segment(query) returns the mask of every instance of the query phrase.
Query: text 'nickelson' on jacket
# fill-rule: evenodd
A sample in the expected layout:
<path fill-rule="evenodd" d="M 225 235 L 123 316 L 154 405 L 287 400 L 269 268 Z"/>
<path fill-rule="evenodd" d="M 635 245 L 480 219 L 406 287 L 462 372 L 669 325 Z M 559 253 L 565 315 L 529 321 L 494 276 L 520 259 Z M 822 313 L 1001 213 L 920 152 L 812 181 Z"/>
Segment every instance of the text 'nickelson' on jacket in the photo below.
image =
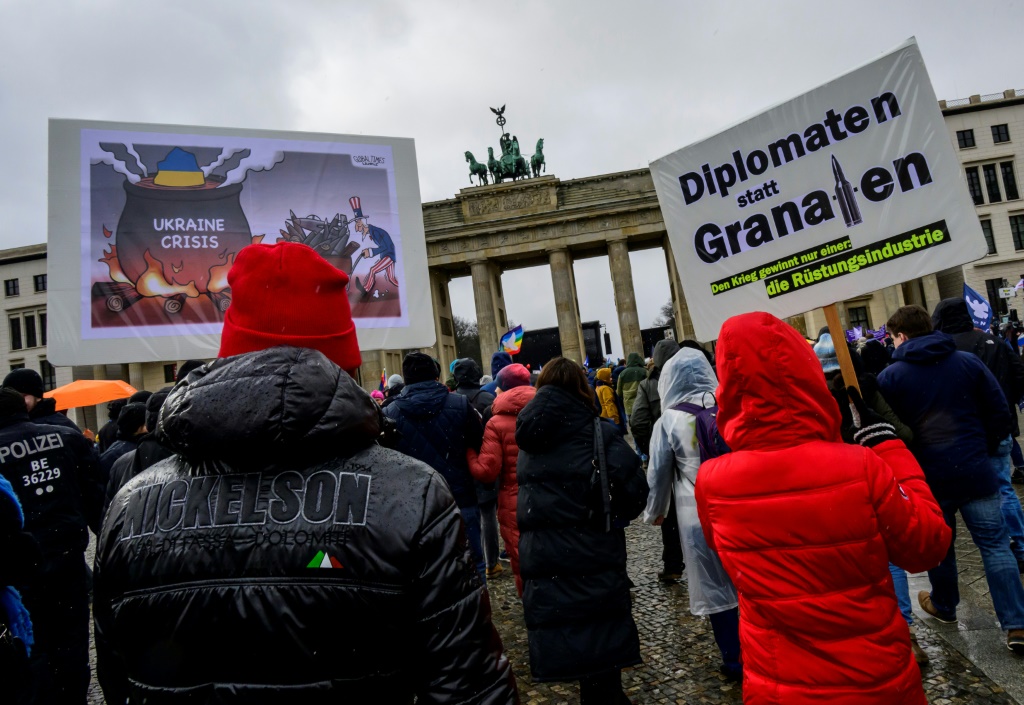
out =
<path fill-rule="evenodd" d="M 101 686 L 116 688 L 119 671 L 139 703 L 356 702 L 504 703 L 515 701 L 511 671 L 491 622 L 489 600 L 472 567 L 457 508 L 443 479 L 424 464 L 374 444 L 380 428 L 379 412 L 366 392 L 318 351 L 281 347 L 217 361 L 173 389 L 158 422 L 162 440 L 180 454 L 159 463 L 129 482 L 113 501 L 100 537 L 95 578 L 95 614 Z"/>

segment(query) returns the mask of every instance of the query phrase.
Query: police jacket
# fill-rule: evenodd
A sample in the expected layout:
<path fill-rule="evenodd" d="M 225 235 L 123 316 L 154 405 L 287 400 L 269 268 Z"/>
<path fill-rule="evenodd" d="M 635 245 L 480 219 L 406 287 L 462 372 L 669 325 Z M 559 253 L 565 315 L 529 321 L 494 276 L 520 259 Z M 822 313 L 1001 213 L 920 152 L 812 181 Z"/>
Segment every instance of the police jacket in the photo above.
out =
<path fill-rule="evenodd" d="M 161 411 L 156 433 L 177 454 L 149 468 L 119 491 L 107 514 L 98 544 L 93 593 L 99 678 L 108 702 L 161 703 L 273 703 L 514 703 L 517 699 L 512 672 L 490 618 L 490 602 L 471 561 L 460 515 L 442 477 L 422 463 L 374 444 L 382 424 L 376 404 L 352 379 L 318 351 L 279 347 L 211 362 L 174 387 Z"/>
<path fill-rule="evenodd" d="M 67 553 L 84 551 L 88 543 L 88 529 L 98 530 L 101 516 L 103 490 L 99 478 L 98 460 L 90 442 L 80 433 L 61 426 L 43 425 L 32 422 L 27 414 L 16 414 L 0 419 L 0 472 L 12 485 L 25 512 L 25 530 L 33 535 L 40 545 L 44 562 L 58 560 Z"/>
<path fill-rule="evenodd" d="M 476 506 L 477 500 L 466 457 L 466 448 L 479 450 L 483 436 L 483 427 L 480 416 L 471 406 L 466 397 L 450 393 L 444 385 L 436 381 L 425 381 L 406 385 L 401 395 L 382 412 L 395 421 L 401 437 L 396 449 L 426 463 L 442 474 L 460 507 Z"/>

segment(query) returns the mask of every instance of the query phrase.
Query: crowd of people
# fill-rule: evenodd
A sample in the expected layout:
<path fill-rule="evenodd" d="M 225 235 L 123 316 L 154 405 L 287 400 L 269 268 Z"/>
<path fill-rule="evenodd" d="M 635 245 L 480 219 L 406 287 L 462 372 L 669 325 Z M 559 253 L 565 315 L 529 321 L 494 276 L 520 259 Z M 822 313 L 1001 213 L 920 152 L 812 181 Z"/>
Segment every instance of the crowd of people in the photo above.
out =
<path fill-rule="evenodd" d="M 361 361 L 346 292 L 348 278 L 302 244 L 245 247 L 228 275 L 232 293 L 218 360 L 183 364 L 174 386 L 109 404 L 110 420 L 91 440 L 54 407 L 37 373 L 16 369 L 0 388 L 0 667 L 5 702 L 83 705 L 89 681 L 90 589 L 98 676 L 107 703 L 517 703 L 516 678 L 492 621 L 488 584 L 509 568 L 524 609 L 533 681 L 578 681 L 581 703 L 628 703 L 620 672 L 642 662 L 640 634 L 633 616 L 625 528 L 637 520 L 661 526 L 663 582 L 686 581 L 691 614 L 709 618 L 724 677 L 741 683 L 747 703 L 925 703 L 906 571 L 927 571 L 932 588 L 916 595 L 922 611 L 943 622 L 955 621 L 959 599 L 953 533 L 958 512 L 981 552 L 992 600 L 1009 649 L 1024 654 L 1024 514 L 1011 484 L 1017 435 L 1016 405 L 1024 395 L 1024 363 L 1005 341 L 974 329 L 963 300 L 942 301 L 931 316 L 918 306 L 901 307 L 886 324 L 892 345 L 869 339 L 849 345 L 857 381 L 842 378 L 835 340 L 826 328 L 812 341 L 768 313 L 743 314 L 724 323 L 714 356 L 694 341 L 659 341 L 648 364 L 639 353 L 593 370 L 560 356 L 533 373 L 504 352 L 493 355 L 489 376 L 472 357 L 455 360 L 447 372 L 427 353 L 409 352 L 383 389 L 368 394 L 353 380 Z M 277 290 L 317 306 L 275 307 L 266 297 Z M 94 566 L 84 560 L 89 530 L 98 536 Z"/>

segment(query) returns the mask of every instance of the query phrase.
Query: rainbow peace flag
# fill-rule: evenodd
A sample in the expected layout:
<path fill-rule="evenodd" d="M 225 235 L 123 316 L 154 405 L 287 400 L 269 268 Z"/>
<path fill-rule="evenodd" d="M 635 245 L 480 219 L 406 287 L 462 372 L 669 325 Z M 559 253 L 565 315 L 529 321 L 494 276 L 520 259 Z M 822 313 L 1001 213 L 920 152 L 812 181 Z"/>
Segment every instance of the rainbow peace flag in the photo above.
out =
<path fill-rule="evenodd" d="M 522 345 L 523 335 L 523 327 L 520 325 L 515 328 L 507 332 L 500 340 L 501 351 L 511 355 L 515 355 L 519 353 Z"/>
<path fill-rule="evenodd" d="M 386 369 L 382 370 L 379 386 L 379 391 L 383 392 L 386 386 L 387 377 L 386 376 Z"/>

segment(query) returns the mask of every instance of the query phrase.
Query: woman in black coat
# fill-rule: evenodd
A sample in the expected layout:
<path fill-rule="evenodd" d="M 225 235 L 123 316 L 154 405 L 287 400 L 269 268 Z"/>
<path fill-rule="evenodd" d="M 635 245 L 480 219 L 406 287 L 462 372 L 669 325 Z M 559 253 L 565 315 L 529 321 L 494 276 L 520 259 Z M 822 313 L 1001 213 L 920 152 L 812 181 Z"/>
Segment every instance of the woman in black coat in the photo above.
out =
<path fill-rule="evenodd" d="M 629 703 L 621 688 L 620 669 L 641 662 L 637 629 L 632 617 L 623 526 L 638 516 L 645 506 L 648 488 L 639 458 L 612 426 L 599 420 L 592 389 L 582 368 L 573 361 L 558 357 L 544 365 L 537 382 L 538 393 L 517 417 L 516 440 L 520 449 L 517 474 L 519 485 L 520 568 L 524 584 L 523 602 L 529 638 L 531 670 L 534 681 L 580 681 L 581 703 Z M 600 429 L 605 456 L 606 484 L 601 482 L 594 428 Z"/>

